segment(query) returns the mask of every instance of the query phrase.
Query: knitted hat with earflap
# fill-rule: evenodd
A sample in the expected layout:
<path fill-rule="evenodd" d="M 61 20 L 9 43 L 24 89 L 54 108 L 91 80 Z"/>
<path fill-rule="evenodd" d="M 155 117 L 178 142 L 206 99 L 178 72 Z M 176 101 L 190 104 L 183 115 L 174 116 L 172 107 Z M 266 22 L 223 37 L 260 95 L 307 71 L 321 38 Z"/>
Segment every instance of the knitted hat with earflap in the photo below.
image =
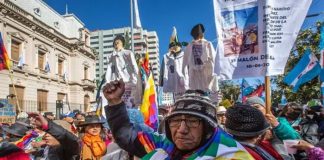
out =
<path fill-rule="evenodd" d="M 205 96 L 203 91 L 197 90 L 187 90 L 186 93 L 177 100 L 176 101 L 172 109 L 170 114 L 165 118 L 165 125 L 166 135 L 168 139 L 172 141 L 171 131 L 170 130 L 169 126 L 169 122 L 168 122 L 172 117 L 182 115 L 188 115 L 197 117 L 203 120 L 204 128 L 204 132 L 205 140 L 209 139 L 210 137 L 213 133 L 217 126 L 216 109 L 216 107 L 214 106 L 212 101 L 206 96 Z"/>
<path fill-rule="evenodd" d="M 248 105 L 237 105 L 227 109 L 226 115 L 225 130 L 229 133 L 235 136 L 242 137 L 252 137 L 256 136 L 261 135 L 270 127 L 270 124 L 268 123 L 263 115 L 263 113 L 256 108 Z"/>

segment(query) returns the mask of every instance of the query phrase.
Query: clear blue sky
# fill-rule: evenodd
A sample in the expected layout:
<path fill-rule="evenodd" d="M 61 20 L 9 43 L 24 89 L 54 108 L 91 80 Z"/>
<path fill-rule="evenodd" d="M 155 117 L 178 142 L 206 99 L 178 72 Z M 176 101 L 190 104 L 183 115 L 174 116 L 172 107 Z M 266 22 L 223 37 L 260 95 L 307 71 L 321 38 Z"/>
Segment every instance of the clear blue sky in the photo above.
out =
<path fill-rule="evenodd" d="M 178 32 L 179 41 L 190 41 L 191 39 L 190 33 L 192 26 L 198 23 L 204 23 L 206 30 L 206 38 L 212 40 L 216 38 L 213 10 L 213 4 L 212 0 L 205 0 L 201 1 L 193 0 L 138 0 L 140 16 L 143 28 L 148 30 L 157 32 L 160 42 L 160 51 L 162 55 L 167 51 L 170 37 L 172 32 L 172 27 L 175 26 Z M 91 30 L 102 29 L 109 29 L 130 26 L 130 0 L 52 0 L 43 0 L 58 12 L 64 15 L 65 11 L 65 5 L 68 4 L 68 9 L 70 13 L 74 13 L 80 20 L 84 22 L 87 28 Z"/>
<path fill-rule="evenodd" d="M 167 51 L 170 37 L 172 31 L 172 27 L 175 26 L 178 31 L 178 36 L 180 41 L 191 41 L 190 33 L 192 26 L 198 23 L 204 24 L 206 30 L 205 35 L 206 39 L 213 41 L 216 37 L 216 30 L 214 21 L 213 4 L 212 0 L 200 0 L 202 1 L 194 0 L 138 0 L 140 16 L 143 28 L 152 31 L 156 31 L 159 37 L 160 43 L 160 55 L 163 55 Z M 58 12 L 64 15 L 66 3 L 68 6 L 69 13 L 74 13 L 80 20 L 84 22 L 87 28 L 91 30 L 102 29 L 109 29 L 130 26 L 130 0 L 54 0 L 43 0 Z M 317 13 L 324 10 L 324 0 L 314 0 L 308 14 Z M 324 20 L 324 14 L 321 15 L 313 18 L 307 18 L 302 28 L 306 28 L 313 24 L 318 20 Z"/>

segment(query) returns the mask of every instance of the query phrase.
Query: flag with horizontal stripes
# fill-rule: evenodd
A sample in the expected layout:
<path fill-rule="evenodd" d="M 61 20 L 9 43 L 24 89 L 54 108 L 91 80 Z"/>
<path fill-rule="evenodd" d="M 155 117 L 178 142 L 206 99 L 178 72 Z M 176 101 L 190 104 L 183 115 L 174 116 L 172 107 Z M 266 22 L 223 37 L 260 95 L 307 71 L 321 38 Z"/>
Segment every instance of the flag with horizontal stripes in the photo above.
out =
<path fill-rule="evenodd" d="M 321 70 L 320 64 L 319 64 L 318 60 L 315 55 L 311 53 L 310 49 L 307 49 L 304 55 L 303 56 L 294 68 L 288 73 L 284 79 L 284 82 L 289 85 L 293 87 L 293 92 L 295 92 L 299 89 L 300 85 L 301 85 L 311 80 L 320 74 Z"/>

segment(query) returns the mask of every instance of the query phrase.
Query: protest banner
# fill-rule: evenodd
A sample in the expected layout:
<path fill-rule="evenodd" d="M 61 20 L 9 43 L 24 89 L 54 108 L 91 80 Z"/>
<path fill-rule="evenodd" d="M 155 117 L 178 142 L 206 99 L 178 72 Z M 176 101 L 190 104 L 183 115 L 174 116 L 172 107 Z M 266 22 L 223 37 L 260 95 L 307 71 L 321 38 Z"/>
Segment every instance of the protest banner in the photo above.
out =
<path fill-rule="evenodd" d="M 216 57 L 214 72 L 218 75 L 220 79 L 233 79 L 249 77 L 268 76 L 283 74 L 286 63 L 291 49 L 294 43 L 312 0 L 304 1 L 287 0 L 283 1 L 275 0 L 214 0 L 214 5 L 215 19 L 218 37 L 218 53 Z"/>
<path fill-rule="evenodd" d="M 2 107 L 0 109 L 0 123 L 9 123 L 11 124 L 15 122 L 16 111 L 15 110 L 14 106 L 8 103 L 8 100 L 4 99 L 6 100 L 0 100 L 0 104 Z"/>

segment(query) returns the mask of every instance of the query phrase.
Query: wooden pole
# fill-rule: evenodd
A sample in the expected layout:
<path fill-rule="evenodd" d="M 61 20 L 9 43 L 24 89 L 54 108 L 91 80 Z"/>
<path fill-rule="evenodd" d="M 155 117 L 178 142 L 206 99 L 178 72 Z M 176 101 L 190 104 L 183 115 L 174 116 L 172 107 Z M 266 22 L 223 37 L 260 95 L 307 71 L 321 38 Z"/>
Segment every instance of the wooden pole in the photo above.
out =
<path fill-rule="evenodd" d="M 16 100 L 16 103 L 18 111 L 17 116 L 21 111 L 21 109 L 18 101 L 18 97 L 15 86 L 13 79 L 13 73 L 12 75 L 11 70 L 9 70 L 9 75 L 11 82 L 13 86 L 15 96 Z"/>
<path fill-rule="evenodd" d="M 265 76 L 265 85 L 266 101 L 266 114 L 270 114 L 271 112 L 271 85 L 270 78 L 269 76 Z"/>

